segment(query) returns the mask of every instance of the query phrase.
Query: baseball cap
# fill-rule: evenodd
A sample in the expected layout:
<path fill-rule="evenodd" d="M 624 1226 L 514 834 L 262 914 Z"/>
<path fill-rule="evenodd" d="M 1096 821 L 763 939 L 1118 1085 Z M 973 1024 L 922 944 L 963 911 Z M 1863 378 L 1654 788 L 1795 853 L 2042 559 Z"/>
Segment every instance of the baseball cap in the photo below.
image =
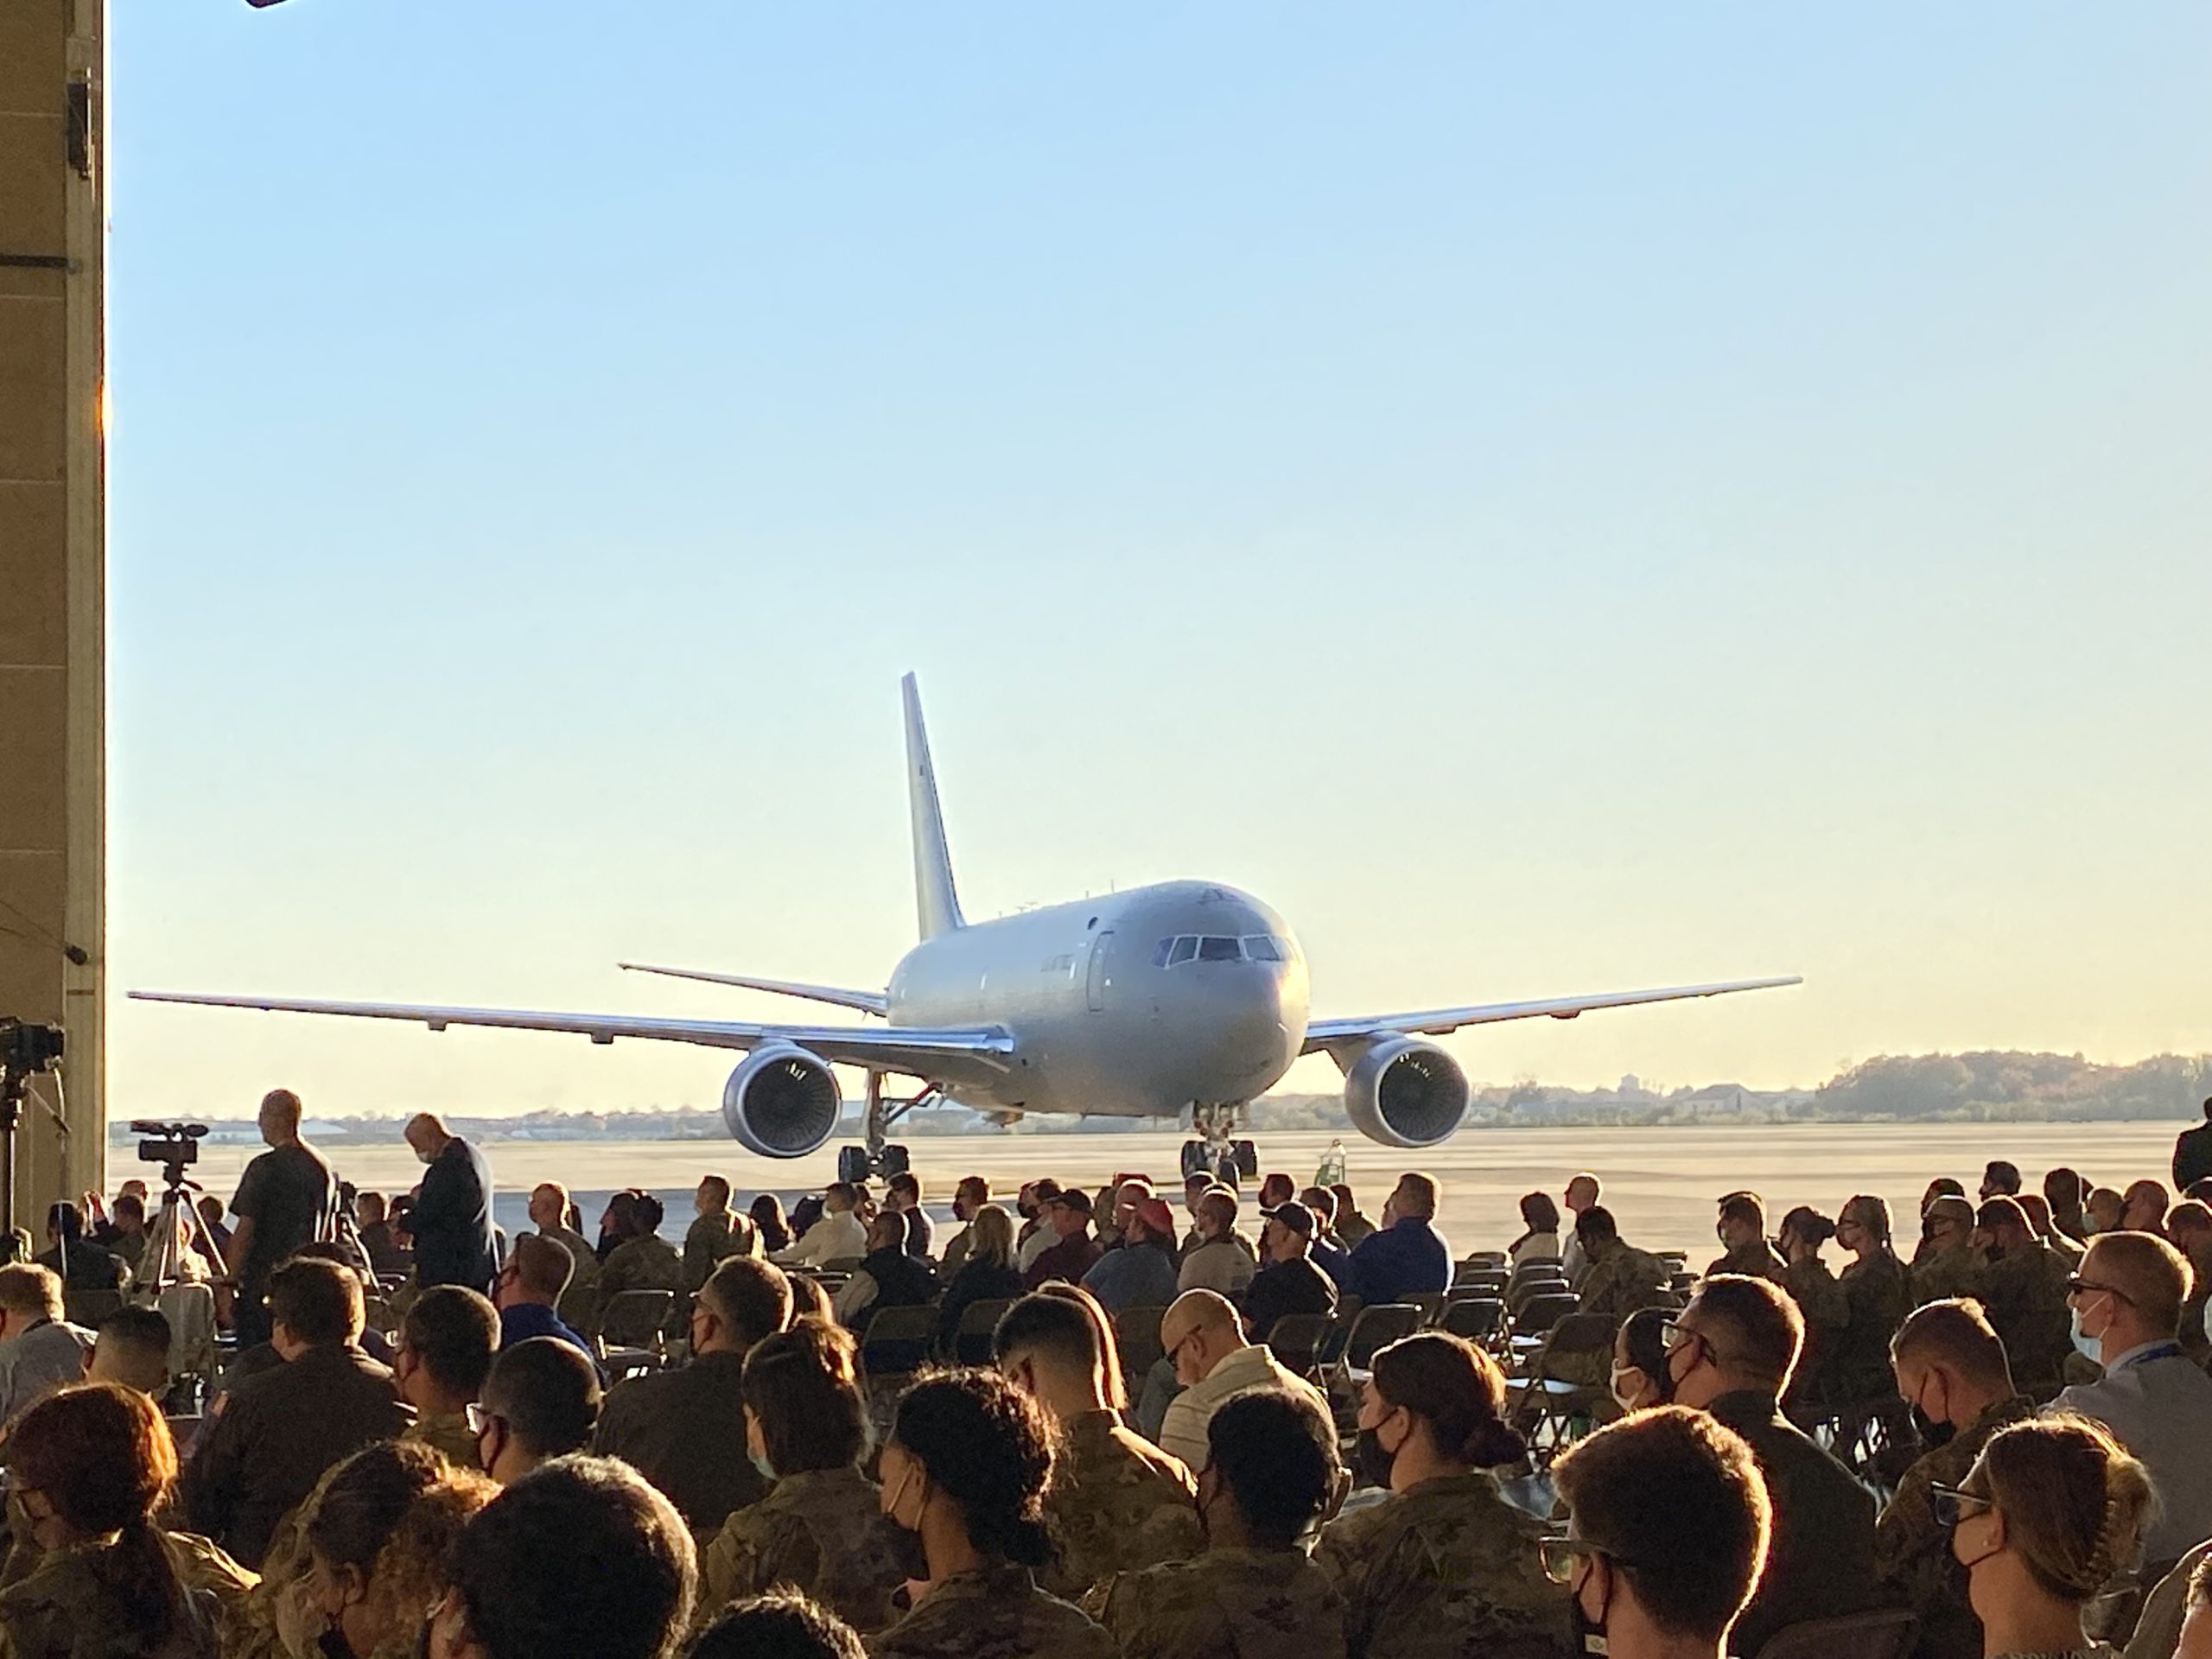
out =
<path fill-rule="evenodd" d="M 1089 1193 L 1078 1186 L 1057 1191 L 1052 1197 L 1040 1199 L 1040 1203 L 1052 1204 L 1076 1211 L 1087 1217 L 1093 1213 L 1093 1202 Z"/>
<path fill-rule="evenodd" d="M 1135 1216 L 1152 1232 L 1160 1236 L 1172 1239 L 1177 1230 L 1173 1212 L 1166 1203 L 1156 1197 L 1141 1200 L 1135 1208 Z"/>
<path fill-rule="evenodd" d="M 1290 1199 L 1265 1212 L 1268 1217 L 1302 1236 L 1312 1237 L 1315 1230 L 1315 1222 L 1312 1212 L 1303 1203 Z"/>

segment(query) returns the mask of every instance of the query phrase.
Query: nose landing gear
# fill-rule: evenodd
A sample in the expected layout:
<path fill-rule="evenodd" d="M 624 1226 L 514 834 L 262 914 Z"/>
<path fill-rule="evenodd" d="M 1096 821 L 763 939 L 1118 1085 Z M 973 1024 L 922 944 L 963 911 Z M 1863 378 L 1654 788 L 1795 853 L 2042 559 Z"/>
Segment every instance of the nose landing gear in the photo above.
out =
<path fill-rule="evenodd" d="M 1185 1141 L 1181 1153 L 1181 1171 L 1186 1181 L 1193 1174 L 1208 1173 L 1226 1182 L 1257 1179 L 1258 1168 L 1255 1144 L 1249 1139 L 1233 1139 L 1241 1103 L 1194 1105 L 1192 1126 L 1201 1138 Z"/>
<path fill-rule="evenodd" d="M 889 1128 L 917 1106 L 931 1103 L 943 1096 L 935 1085 L 926 1084 L 910 1099 L 887 1103 L 883 1096 L 881 1073 L 870 1072 L 868 1077 L 863 1146 L 841 1147 L 838 1154 L 838 1180 L 849 1185 L 874 1179 L 886 1179 L 907 1173 L 911 1167 L 908 1150 L 905 1146 L 887 1143 Z"/>

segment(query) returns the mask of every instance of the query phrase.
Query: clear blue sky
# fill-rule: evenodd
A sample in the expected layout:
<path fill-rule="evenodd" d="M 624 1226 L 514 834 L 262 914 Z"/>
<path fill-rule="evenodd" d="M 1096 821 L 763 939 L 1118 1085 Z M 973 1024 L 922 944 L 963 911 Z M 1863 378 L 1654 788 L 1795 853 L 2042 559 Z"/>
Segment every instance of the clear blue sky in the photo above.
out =
<path fill-rule="evenodd" d="M 618 955 L 874 985 L 912 938 L 894 679 L 920 671 L 970 913 L 1183 874 L 1235 881 L 1286 912 L 1314 957 L 1317 1004 L 1337 1012 L 1799 970 L 1802 991 L 1477 1033 L 1458 1047 L 1478 1078 L 1810 1081 L 1870 1052 L 2020 1045 L 2118 1058 L 2212 1046 L 2212 688 L 2207 442 L 2212 439 L 2212 14 L 2201 6 L 793 6 L 421 0 L 118 0 L 112 9 L 113 976 L 123 985 L 769 1015 L 795 1006 L 615 975 Z M 115 1109 L 236 1114 L 280 1080 L 323 1110 L 712 1103 L 725 1065 L 709 1052 L 145 1008 L 115 1005 Z"/>

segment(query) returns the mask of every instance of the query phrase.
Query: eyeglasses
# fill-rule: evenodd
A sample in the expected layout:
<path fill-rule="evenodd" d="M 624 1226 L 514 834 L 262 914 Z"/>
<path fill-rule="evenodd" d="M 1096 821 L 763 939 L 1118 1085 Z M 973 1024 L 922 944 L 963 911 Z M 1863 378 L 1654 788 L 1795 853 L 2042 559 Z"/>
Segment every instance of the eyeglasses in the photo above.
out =
<path fill-rule="evenodd" d="M 1586 1538 L 1563 1536 L 1547 1536 L 1539 1541 L 1542 1568 L 1549 1581 L 1564 1586 L 1573 1584 L 1575 1564 L 1579 1560 L 1602 1557 L 1623 1567 L 1635 1568 L 1636 1563 Z"/>
<path fill-rule="evenodd" d="M 2075 1276 L 2069 1276 L 2066 1282 L 2069 1297 L 2089 1294 L 2110 1294 L 2133 1306 L 2133 1299 L 2117 1287 Z"/>
<path fill-rule="evenodd" d="M 1994 1506 L 1993 1499 L 1987 1497 L 1940 1484 L 1932 1484 L 1930 1489 L 1935 1516 L 1939 1525 L 1948 1529 L 1955 1528 L 1964 1520 L 1990 1511 Z"/>
<path fill-rule="evenodd" d="M 1692 1342 L 1704 1340 L 1700 1333 L 1694 1328 L 1687 1326 L 1676 1319 L 1667 1319 L 1661 1326 L 1662 1344 L 1669 1351 Z"/>
<path fill-rule="evenodd" d="M 480 1438 L 493 1421 L 505 1421 L 496 1414 L 492 1413 L 479 1402 L 472 1402 L 466 1404 L 464 1410 L 467 1428 L 472 1434 Z"/>

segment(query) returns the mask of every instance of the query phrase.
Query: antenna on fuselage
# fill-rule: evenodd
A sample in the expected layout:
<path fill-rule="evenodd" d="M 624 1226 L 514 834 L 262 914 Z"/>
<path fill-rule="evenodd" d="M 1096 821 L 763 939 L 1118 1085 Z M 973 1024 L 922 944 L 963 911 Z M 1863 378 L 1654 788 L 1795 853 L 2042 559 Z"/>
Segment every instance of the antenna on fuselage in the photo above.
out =
<path fill-rule="evenodd" d="M 964 924 L 955 887 L 941 809 L 915 677 L 911 672 L 902 678 L 909 798 L 919 931 L 925 939 L 963 927 Z"/>

